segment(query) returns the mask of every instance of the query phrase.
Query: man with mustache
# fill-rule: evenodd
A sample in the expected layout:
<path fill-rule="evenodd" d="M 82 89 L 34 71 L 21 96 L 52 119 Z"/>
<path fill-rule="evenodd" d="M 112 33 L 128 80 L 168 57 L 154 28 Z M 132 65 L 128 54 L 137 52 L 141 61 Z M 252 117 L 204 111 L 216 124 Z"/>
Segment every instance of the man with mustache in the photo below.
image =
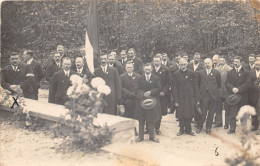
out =
<path fill-rule="evenodd" d="M 241 107 L 248 104 L 248 88 L 250 84 L 250 78 L 249 71 L 248 71 L 242 67 L 242 59 L 240 56 L 236 56 L 233 61 L 234 63 L 234 68 L 231 70 L 227 72 L 226 85 L 227 90 L 229 95 L 236 94 L 241 95 L 241 99 L 238 103 L 234 105 L 229 105 L 228 103 L 228 108 L 230 112 L 229 118 L 230 124 L 230 130 L 227 132 L 228 134 L 235 133 L 236 127 L 236 117 L 238 112 Z"/>
<path fill-rule="evenodd" d="M 143 64 L 142 60 L 136 57 L 136 52 L 134 48 L 130 48 L 128 51 L 128 57 L 129 57 L 128 61 L 131 61 L 134 65 L 134 72 L 135 72 L 141 75 L 143 74 Z"/>
<path fill-rule="evenodd" d="M 206 120 L 206 133 L 210 135 L 211 131 L 214 115 L 216 108 L 217 102 L 219 98 L 219 89 L 221 86 L 221 76 L 219 71 L 215 70 L 212 66 L 213 64 L 211 59 L 207 57 L 204 61 L 205 65 L 206 68 L 200 71 L 199 72 L 199 79 L 200 95 L 201 101 L 200 99 L 202 114 L 199 119 L 199 122 L 196 133 L 200 133 L 203 127 L 203 125 Z"/>
<path fill-rule="evenodd" d="M 117 62 L 116 56 L 116 52 L 112 51 L 108 56 L 108 64 L 111 68 L 112 67 L 116 68 L 119 74 L 120 75 L 124 73 L 124 70 L 122 66 L 118 60 Z"/>
<path fill-rule="evenodd" d="M 83 78 L 84 77 L 89 80 L 87 81 L 90 82 L 93 77 L 93 75 L 90 71 L 85 68 L 84 67 L 84 61 L 83 57 L 77 57 L 75 60 L 76 67 L 75 72 L 77 72 L 78 75 Z"/>
<path fill-rule="evenodd" d="M 103 98 L 106 101 L 107 105 L 104 109 L 104 113 L 115 115 L 117 115 L 117 104 L 121 98 L 121 87 L 120 78 L 117 69 L 116 69 L 113 67 L 111 67 L 107 64 L 108 60 L 108 56 L 105 52 L 101 53 L 100 58 L 101 65 L 97 68 L 96 68 L 94 73 L 96 77 L 100 77 L 103 78 L 107 86 L 109 86 L 111 90 L 111 93 Z"/>

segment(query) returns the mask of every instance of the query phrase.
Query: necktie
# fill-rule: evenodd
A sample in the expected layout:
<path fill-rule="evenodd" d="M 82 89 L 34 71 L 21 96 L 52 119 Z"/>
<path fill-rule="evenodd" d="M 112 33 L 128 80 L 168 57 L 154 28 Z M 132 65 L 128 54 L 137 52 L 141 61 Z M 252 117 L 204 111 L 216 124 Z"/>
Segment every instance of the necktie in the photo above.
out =
<path fill-rule="evenodd" d="M 60 65 L 61 64 L 57 63 L 57 66 L 60 67 Z"/>
<path fill-rule="evenodd" d="M 149 81 L 149 77 L 150 76 L 146 75 L 146 81 Z"/>
<path fill-rule="evenodd" d="M 104 73 L 106 73 L 105 67 L 102 68 Z"/>
<path fill-rule="evenodd" d="M 237 74 L 239 72 L 237 67 L 236 70 Z"/>
<path fill-rule="evenodd" d="M 209 70 L 207 70 L 207 75 L 209 75 Z"/>
<path fill-rule="evenodd" d="M 14 66 L 14 71 L 17 71 L 17 66 Z"/>
<path fill-rule="evenodd" d="M 68 77 L 69 77 L 69 73 L 67 72 L 64 74 Z"/>

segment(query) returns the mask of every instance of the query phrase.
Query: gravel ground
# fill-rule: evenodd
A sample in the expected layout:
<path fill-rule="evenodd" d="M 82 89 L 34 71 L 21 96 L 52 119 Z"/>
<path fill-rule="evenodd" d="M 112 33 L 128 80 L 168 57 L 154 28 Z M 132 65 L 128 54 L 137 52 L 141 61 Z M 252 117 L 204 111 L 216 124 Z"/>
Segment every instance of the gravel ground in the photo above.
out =
<path fill-rule="evenodd" d="M 231 142 L 239 145 L 239 138 L 238 133 L 231 135 L 226 134 L 226 130 L 220 128 L 211 130 L 220 138 L 217 138 L 212 135 L 207 135 L 203 130 L 201 134 L 194 136 L 184 135 L 179 137 L 175 136 L 178 130 L 178 123 L 172 114 L 163 117 L 163 119 L 161 127 L 162 135 L 156 137 L 160 139 L 160 144 L 158 144 L 147 141 L 140 143 L 113 144 L 108 146 L 105 148 L 108 152 L 100 150 L 99 152 L 88 154 L 81 152 L 77 152 L 63 153 L 57 150 L 62 141 L 62 138 L 54 138 L 52 133 L 47 129 L 49 124 L 45 124 L 45 128 L 43 127 L 35 131 L 32 131 L 23 127 L 18 123 L 14 123 L 11 113 L 0 111 L 0 165 L 7 166 L 40 166 L 51 165 L 73 166 L 98 165 L 102 166 L 109 165 L 125 165 L 129 166 L 136 165 L 218 165 L 226 165 L 224 160 L 238 152 L 229 142 Z M 41 101 L 47 102 L 46 96 L 47 92 L 40 90 Z M 219 154 L 216 156 L 215 152 L 216 148 Z M 259 136 L 256 137 L 260 140 Z M 146 135 L 146 140 L 148 139 Z"/>

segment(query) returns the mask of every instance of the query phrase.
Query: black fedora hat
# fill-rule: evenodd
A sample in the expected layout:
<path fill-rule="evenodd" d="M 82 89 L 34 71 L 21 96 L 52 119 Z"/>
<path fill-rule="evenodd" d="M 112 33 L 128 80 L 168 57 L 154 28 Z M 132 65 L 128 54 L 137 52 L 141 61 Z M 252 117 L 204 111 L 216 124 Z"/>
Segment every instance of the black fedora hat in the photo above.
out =
<path fill-rule="evenodd" d="M 145 99 L 141 101 L 141 107 L 144 109 L 151 109 L 155 107 L 156 103 L 156 98 L 154 97 L 150 97 L 152 98 Z"/>
<path fill-rule="evenodd" d="M 226 101 L 229 106 L 230 105 L 234 105 L 238 104 L 238 103 L 241 99 L 241 95 L 239 94 L 233 94 L 229 96 L 226 98 Z"/>

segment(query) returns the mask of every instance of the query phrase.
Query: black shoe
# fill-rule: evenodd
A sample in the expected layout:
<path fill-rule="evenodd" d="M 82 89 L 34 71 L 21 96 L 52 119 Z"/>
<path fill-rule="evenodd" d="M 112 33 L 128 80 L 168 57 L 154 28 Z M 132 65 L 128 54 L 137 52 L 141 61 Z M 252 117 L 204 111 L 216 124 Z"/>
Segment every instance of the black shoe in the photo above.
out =
<path fill-rule="evenodd" d="M 191 130 L 190 132 L 186 132 L 186 134 L 193 136 L 195 136 L 195 132 L 194 134 Z"/>
<path fill-rule="evenodd" d="M 184 134 L 184 132 L 179 132 L 175 135 L 179 136 Z"/>
<path fill-rule="evenodd" d="M 159 139 L 153 138 L 149 138 L 149 140 L 154 142 L 159 143 L 160 142 Z"/>
<path fill-rule="evenodd" d="M 197 128 L 196 133 L 199 134 L 201 132 L 202 128 Z"/>
<path fill-rule="evenodd" d="M 145 130 L 144 134 L 148 134 L 150 132 L 147 130 Z"/>
<path fill-rule="evenodd" d="M 211 129 L 206 129 L 206 133 L 208 134 L 211 134 Z"/>
<path fill-rule="evenodd" d="M 235 131 L 232 131 L 230 130 L 226 133 L 229 134 L 235 133 Z"/>
<path fill-rule="evenodd" d="M 225 124 L 224 129 L 228 129 L 229 127 L 230 126 L 226 125 Z"/>
<path fill-rule="evenodd" d="M 138 136 L 139 134 L 136 128 L 135 129 L 135 136 Z"/>
<path fill-rule="evenodd" d="M 251 129 L 251 131 L 255 131 L 259 129 L 255 126 L 254 125 Z"/>
<path fill-rule="evenodd" d="M 221 127 L 222 127 L 222 124 L 217 124 L 213 126 L 216 128 Z"/>
<path fill-rule="evenodd" d="M 159 135 L 161 135 L 161 131 L 160 130 L 156 130 L 156 134 Z"/>
<path fill-rule="evenodd" d="M 145 140 L 143 138 L 139 138 L 135 141 L 137 142 L 141 142 Z"/>

